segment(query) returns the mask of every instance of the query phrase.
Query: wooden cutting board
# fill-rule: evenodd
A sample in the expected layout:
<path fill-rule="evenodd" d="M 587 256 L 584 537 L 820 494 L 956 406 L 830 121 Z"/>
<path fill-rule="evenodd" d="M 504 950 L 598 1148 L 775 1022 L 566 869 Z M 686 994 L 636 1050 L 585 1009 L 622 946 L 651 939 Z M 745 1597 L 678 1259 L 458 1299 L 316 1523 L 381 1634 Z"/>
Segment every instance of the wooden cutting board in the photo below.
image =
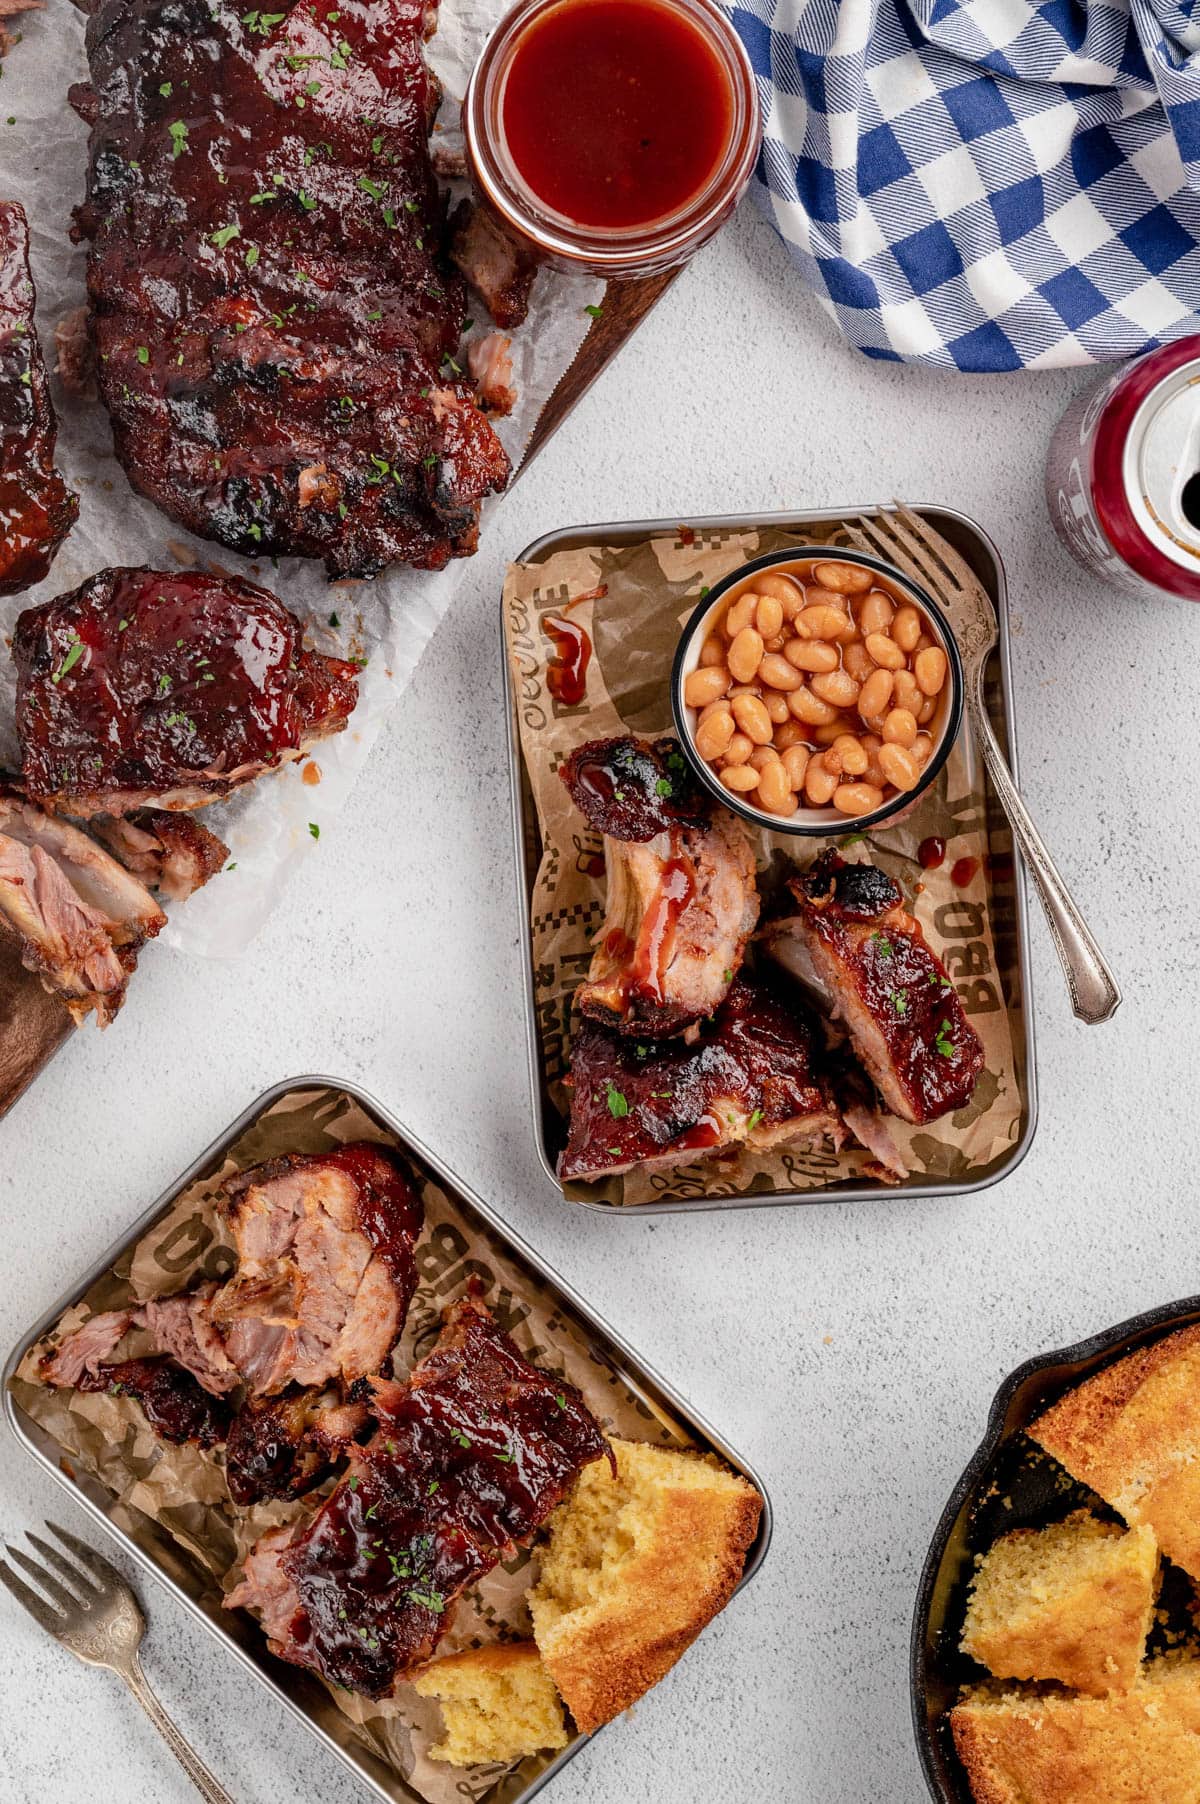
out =
<path fill-rule="evenodd" d="M 75 1030 L 64 1004 L 44 990 L 36 977 L 23 969 L 15 942 L 0 932 L 0 1119 L 4 1116 Z M 527 468 L 675 278 L 673 272 L 640 283 L 609 283 L 601 308 L 575 358 L 544 406 L 515 479 Z M 120 1019 L 110 1031 L 119 1045 Z M 98 1031 L 90 1023 L 86 1031 Z"/>

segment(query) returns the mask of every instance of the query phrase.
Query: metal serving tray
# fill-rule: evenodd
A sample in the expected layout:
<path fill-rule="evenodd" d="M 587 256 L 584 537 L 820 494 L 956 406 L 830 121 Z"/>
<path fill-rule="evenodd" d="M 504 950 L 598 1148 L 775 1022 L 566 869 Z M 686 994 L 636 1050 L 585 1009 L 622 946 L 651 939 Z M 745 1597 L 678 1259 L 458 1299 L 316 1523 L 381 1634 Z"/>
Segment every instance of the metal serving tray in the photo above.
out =
<path fill-rule="evenodd" d="M 1014 876 L 1010 898 L 994 890 L 992 920 L 998 978 L 1008 1010 L 1014 1050 L 1014 1067 L 1021 1090 L 1020 1130 L 1012 1145 L 969 1182 L 949 1178 L 888 1186 L 846 1180 L 814 1190 L 675 1199 L 624 1207 L 576 1196 L 571 1203 L 610 1216 L 644 1217 L 722 1209 L 975 1194 L 1015 1171 L 1029 1149 L 1038 1123 L 1034 1033 L 1030 1001 L 1027 899 L 1023 864 L 996 794 L 981 767 L 989 842 L 1013 855 Z M 565 1141 L 565 1125 L 546 1084 L 537 1027 L 530 923 L 534 885 L 543 846 L 520 744 L 516 698 L 505 641 L 502 603 L 500 617 L 501 657 L 505 688 L 514 837 L 521 916 L 520 928 L 526 1008 L 527 1053 L 537 1151 L 546 1176 L 558 1189 L 557 1160 Z M 998 644 L 989 661 L 985 697 L 992 724 L 1015 778 L 1018 774 L 1012 695 L 1007 585 L 999 550 L 984 529 L 965 514 L 938 504 L 913 507 L 966 559 L 992 599 L 998 622 Z M 673 519 L 579 525 L 541 536 L 524 549 L 515 561 L 523 563 L 558 551 L 598 543 L 620 547 L 679 533 L 681 521 Z M 812 528 L 829 528 L 860 515 L 873 516 L 885 511 L 878 503 L 834 509 L 690 517 L 685 524 L 697 533 L 759 529 L 803 532 Z"/>
<path fill-rule="evenodd" d="M 937 1525 L 920 1579 L 912 1627 L 910 1655 L 911 1709 L 920 1762 L 931 1797 L 939 1804 L 973 1804 L 972 1788 L 954 1750 L 947 1716 L 961 1687 L 983 1677 L 982 1669 L 960 1651 L 959 1643 L 976 1553 L 984 1551 L 1002 1532 L 1044 1526 L 1079 1507 L 1095 1507 L 1095 1497 L 1083 1485 L 1064 1485 L 1062 1468 L 1023 1437 L 1024 1428 L 1061 1395 L 1134 1349 L 1200 1321 L 1200 1297 L 1191 1297 L 1147 1312 L 1068 1347 L 1028 1360 L 1002 1382 L 991 1406 L 984 1437 L 956 1485 Z M 1192 1586 L 1179 1569 L 1168 1568 L 1160 1606 L 1168 1633 L 1194 1630 Z"/>
<path fill-rule="evenodd" d="M 248 1615 L 225 1611 L 214 1579 L 147 1517 L 127 1531 L 112 1519 L 113 1496 L 93 1478 L 75 1470 L 61 1448 L 17 1403 L 9 1384 L 25 1352 L 107 1271 L 124 1257 L 185 1188 L 219 1168 L 230 1146 L 266 1111 L 292 1092 L 325 1089 L 351 1097 L 413 1162 L 441 1186 L 469 1224 L 482 1222 L 503 1243 L 506 1255 L 547 1288 L 651 1413 L 662 1409 L 680 1420 L 702 1450 L 715 1452 L 754 1484 L 764 1499 L 759 1531 L 747 1557 L 742 1586 L 757 1572 L 767 1552 L 772 1530 L 772 1507 L 763 1481 L 751 1466 L 661 1377 L 486 1203 L 380 1103 L 356 1085 L 323 1076 L 305 1076 L 283 1082 L 266 1091 L 181 1174 L 133 1226 L 54 1302 L 18 1342 L 4 1368 L 4 1413 L 20 1445 L 96 1520 L 141 1568 L 164 1586 L 259 1682 L 270 1690 L 377 1798 L 392 1804 L 422 1804 L 417 1793 L 390 1767 L 355 1737 L 352 1727 L 316 1679 L 268 1653 L 265 1638 Z M 527 1760 L 486 1794 L 486 1804 L 522 1804 L 531 1799 L 589 1738 L 577 1733 L 569 1745 L 530 1777 Z"/>

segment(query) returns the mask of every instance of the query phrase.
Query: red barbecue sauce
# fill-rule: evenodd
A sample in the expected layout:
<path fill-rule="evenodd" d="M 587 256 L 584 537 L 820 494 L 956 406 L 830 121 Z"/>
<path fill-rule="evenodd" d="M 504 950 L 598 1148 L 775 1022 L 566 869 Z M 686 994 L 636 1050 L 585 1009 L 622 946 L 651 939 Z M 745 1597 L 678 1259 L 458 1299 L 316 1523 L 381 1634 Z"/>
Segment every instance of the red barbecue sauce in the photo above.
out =
<path fill-rule="evenodd" d="M 951 868 L 950 874 L 952 883 L 957 887 L 964 888 L 970 884 L 979 868 L 979 859 L 970 856 L 958 859 Z"/>
<path fill-rule="evenodd" d="M 586 690 L 586 677 L 592 650 L 591 640 L 582 625 L 565 617 L 545 616 L 542 625 L 557 650 L 547 666 L 547 686 L 553 698 L 568 706 L 576 706 L 583 701 Z"/>
<path fill-rule="evenodd" d="M 944 839 L 938 836 L 931 836 L 921 841 L 917 849 L 917 858 L 923 868 L 929 870 L 939 868 L 944 861 L 946 854 L 946 844 Z"/>
<path fill-rule="evenodd" d="M 644 919 L 631 975 L 633 987 L 637 992 L 662 1002 L 665 975 L 674 950 L 676 928 L 694 893 L 694 868 L 689 858 L 678 856 L 665 860 L 657 894 Z"/>
<path fill-rule="evenodd" d="M 519 176 L 542 205 L 579 227 L 619 231 L 643 227 L 675 213 L 705 189 L 727 150 L 733 126 L 733 98 L 725 69 L 702 30 L 674 7 L 651 0 L 566 0 L 533 21 L 512 52 L 501 101 L 501 122 L 508 149 Z"/>

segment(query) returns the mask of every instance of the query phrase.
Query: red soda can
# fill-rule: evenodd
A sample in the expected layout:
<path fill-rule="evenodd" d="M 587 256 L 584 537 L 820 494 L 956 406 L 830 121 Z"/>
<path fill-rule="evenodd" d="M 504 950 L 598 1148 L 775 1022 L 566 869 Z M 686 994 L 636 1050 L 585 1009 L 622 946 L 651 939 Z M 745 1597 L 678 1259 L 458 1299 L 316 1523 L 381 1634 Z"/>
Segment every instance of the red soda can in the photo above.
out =
<path fill-rule="evenodd" d="M 1103 579 L 1139 594 L 1154 593 L 1200 601 L 1200 336 L 1192 336 L 1142 355 L 1074 399 L 1055 431 L 1047 458 L 1046 491 L 1051 518 L 1060 537 L 1079 562 Z"/>

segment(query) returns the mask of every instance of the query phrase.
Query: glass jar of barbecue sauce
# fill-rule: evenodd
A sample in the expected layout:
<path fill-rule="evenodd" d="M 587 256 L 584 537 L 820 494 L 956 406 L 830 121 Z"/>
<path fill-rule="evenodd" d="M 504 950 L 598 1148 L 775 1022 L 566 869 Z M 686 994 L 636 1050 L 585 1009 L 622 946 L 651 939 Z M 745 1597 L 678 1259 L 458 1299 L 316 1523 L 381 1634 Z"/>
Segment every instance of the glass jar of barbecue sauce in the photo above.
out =
<path fill-rule="evenodd" d="M 728 219 L 749 183 L 761 142 L 761 126 L 754 74 L 741 42 L 714 0 L 519 0 L 494 30 L 472 74 L 463 106 L 467 160 L 478 194 L 511 237 L 557 268 L 604 277 L 629 279 L 654 275 L 682 265 Z"/>

